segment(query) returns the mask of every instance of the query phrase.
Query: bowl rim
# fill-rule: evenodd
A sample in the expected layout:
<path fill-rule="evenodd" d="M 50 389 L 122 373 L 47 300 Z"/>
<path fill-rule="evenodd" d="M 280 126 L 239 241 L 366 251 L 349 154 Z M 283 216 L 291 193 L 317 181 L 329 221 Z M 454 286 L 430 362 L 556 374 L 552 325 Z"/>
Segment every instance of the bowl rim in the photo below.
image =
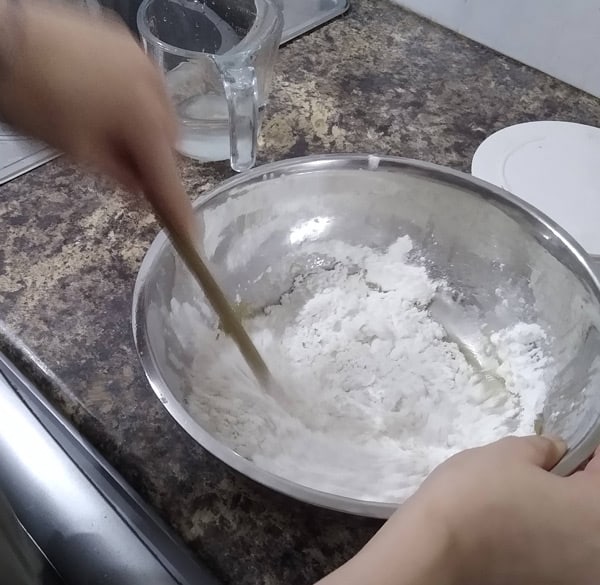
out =
<path fill-rule="evenodd" d="M 162 375 L 146 336 L 145 317 L 147 313 L 146 294 L 146 282 L 156 262 L 170 243 L 165 231 L 161 230 L 148 249 L 139 268 L 133 292 L 132 313 L 132 327 L 135 346 L 146 377 L 151 388 L 167 411 L 175 420 L 199 445 L 231 468 L 262 485 L 306 503 L 346 513 L 377 518 L 388 518 L 398 506 L 398 503 L 359 499 L 330 493 L 300 484 L 265 470 L 216 439 L 194 420 L 173 395 Z M 465 187 L 489 200 L 495 200 L 497 206 L 517 211 L 530 221 L 542 227 L 550 234 L 547 239 L 556 239 L 575 261 L 593 288 L 600 303 L 600 282 L 592 267 L 592 257 L 562 228 L 538 209 L 501 188 L 463 172 L 433 163 L 395 156 L 357 153 L 315 155 L 286 159 L 258 166 L 248 171 L 225 180 L 212 189 L 198 197 L 193 203 L 194 210 L 200 209 L 210 201 L 237 188 L 261 180 L 272 180 L 286 175 L 347 169 L 380 172 L 386 169 L 397 171 L 408 170 L 416 174 L 442 179 L 456 187 Z M 600 442 L 600 425 L 595 425 L 595 430 L 570 449 L 551 471 L 559 475 L 569 475 L 591 456 Z"/>

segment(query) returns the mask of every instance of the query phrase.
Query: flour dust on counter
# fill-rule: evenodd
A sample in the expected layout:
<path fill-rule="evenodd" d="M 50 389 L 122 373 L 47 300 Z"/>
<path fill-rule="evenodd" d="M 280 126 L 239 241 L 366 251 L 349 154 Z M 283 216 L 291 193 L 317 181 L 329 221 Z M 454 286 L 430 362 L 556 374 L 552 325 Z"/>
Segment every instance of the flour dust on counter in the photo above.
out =
<path fill-rule="evenodd" d="M 255 381 L 230 339 L 206 325 L 206 307 L 172 299 L 170 317 L 179 340 L 194 357 L 188 375 L 191 390 L 186 408 L 203 428 L 259 467 L 281 477 L 324 492 L 369 501 L 400 502 L 409 497 L 435 467 L 456 452 L 493 441 L 508 434 L 531 434 L 543 403 L 550 360 L 544 354 L 545 331 L 537 325 L 522 323 L 489 336 L 487 364 L 505 383 L 490 385 L 467 361 L 457 345 L 448 340 L 444 328 L 432 318 L 427 308 L 445 283 L 432 280 L 424 266 L 414 262 L 413 242 L 405 235 L 381 251 L 336 241 L 305 243 L 306 253 L 324 253 L 333 260 L 296 277 L 291 288 L 274 304 L 264 308 L 244 323 L 282 388 L 282 395 L 268 396 Z"/>

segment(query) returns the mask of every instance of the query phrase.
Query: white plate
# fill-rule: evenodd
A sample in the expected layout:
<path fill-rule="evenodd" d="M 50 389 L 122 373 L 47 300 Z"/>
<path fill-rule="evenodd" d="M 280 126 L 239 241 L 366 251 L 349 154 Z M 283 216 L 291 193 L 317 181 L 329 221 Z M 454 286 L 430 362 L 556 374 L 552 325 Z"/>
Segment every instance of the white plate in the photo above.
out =
<path fill-rule="evenodd" d="M 487 138 L 476 151 L 472 163 L 472 174 L 510 192 L 531 204 L 553 219 L 574 237 L 590 254 L 600 255 L 600 128 L 565 122 L 540 121 L 515 125 L 499 131 Z"/>

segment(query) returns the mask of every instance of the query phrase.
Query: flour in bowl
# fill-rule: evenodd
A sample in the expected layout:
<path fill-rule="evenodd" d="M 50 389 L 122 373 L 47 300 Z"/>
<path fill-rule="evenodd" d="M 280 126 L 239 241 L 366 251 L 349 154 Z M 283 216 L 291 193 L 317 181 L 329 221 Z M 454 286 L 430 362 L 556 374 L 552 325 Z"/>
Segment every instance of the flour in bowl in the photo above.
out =
<path fill-rule="evenodd" d="M 281 386 L 281 395 L 269 396 L 258 386 L 229 338 L 207 327 L 204 308 L 173 300 L 170 317 L 179 340 L 194 358 L 188 377 L 192 390 L 187 398 L 187 409 L 206 430 L 266 471 L 315 489 L 364 500 L 400 502 L 410 496 L 434 467 L 456 452 L 493 441 L 508 434 L 531 434 L 546 391 L 546 380 L 552 364 L 544 354 L 545 333 L 539 325 L 521 323 L 490 336 L 487 365 L 506 381 L 504 386 L 490 385 L 475 373 L 457 346 L 446 339 L 444 330 L 428 313 L 427 306 L 444 284 L 430 279 L 425 268 L 411 262 L 412 242 L 404 236 L 382 252 L 338 242 L 307 243 L 305 253 L 323 252 L 335 261 L 296 277 L 293 287 L 278 302 L 247 321 L 245 325 Z"/>

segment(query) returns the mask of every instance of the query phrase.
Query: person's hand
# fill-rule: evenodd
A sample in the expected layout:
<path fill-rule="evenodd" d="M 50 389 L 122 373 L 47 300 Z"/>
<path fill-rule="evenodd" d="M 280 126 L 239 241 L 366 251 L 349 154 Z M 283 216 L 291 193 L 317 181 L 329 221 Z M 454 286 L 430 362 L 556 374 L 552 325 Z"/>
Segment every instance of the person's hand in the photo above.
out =
<path fill-rule="evenodd" d="M 143 191 L 154 205 L 174 217 L 179 226 L 191 224 L 191 206 L 180 182 L 173 152 L 177 123 L 160 74 L 124 26 L 106 15 L 91 16 L 83 11 L 55 2 L 47 3 L 43 0 L 20 0 L 18 4 L 10 6 L 11 0 L 0 1 L 0 61 L 0 115 L 21 131 L 37 138 L 113 177 L 131 191 Z"/>
<path fill-rule="evenodd" d="M 558 461 L 565 449 L 560 443 L 541 437 L 505 439 L 489 446 L 467 451 L 452 458 L 435 470 L 413 497 L 406 502 L 355 558 L 320 582 L 324 585 L 350 585 L 368 583 L 372 585 L 537 585 L 594 585 L 600 581 L 600 458 L 592 460 L 585 469 L 568 478 L 561 478 L 546 471 Z"/>

